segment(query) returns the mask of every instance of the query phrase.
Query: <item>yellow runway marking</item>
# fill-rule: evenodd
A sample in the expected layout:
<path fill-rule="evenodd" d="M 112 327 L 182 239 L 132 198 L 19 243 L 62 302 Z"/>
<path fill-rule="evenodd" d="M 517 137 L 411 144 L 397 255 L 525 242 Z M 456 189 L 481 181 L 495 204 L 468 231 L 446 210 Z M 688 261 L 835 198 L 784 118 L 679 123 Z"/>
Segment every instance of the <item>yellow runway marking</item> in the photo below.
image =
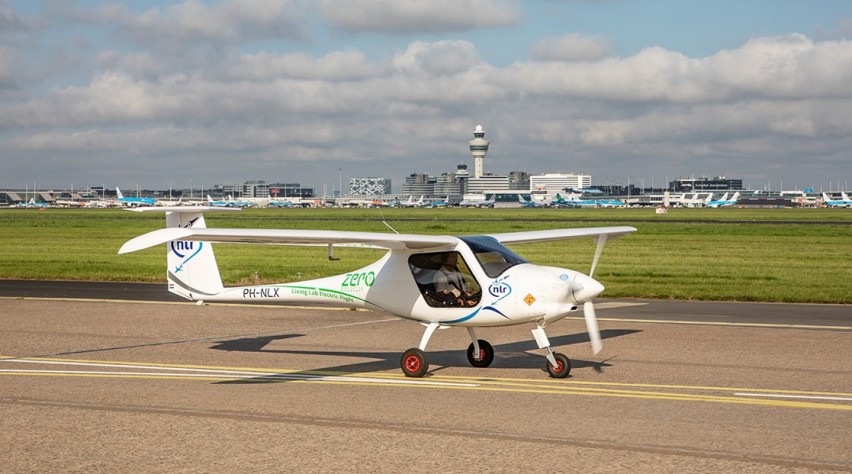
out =
<path fill-rule="evenodd" d="M 189 305 L 194 306 L 199 305 L 199 301 L 161 301 L 94 298 L 47 297 L 18 297 L 0 296 L 0 300 L 23 300 L 57 302 L 67 302 L 113 303 L 132 304 L 175 305 Z M 349 311 L 366 312 L 370 310 L 359 308 L 337 307 L 331 306 L 327 307 L 307 306 L 282 304 L 236 303 L 210 302 L 206 302 L 202 301 L 201 304 L 205 306 L 240 307 L 269 308 L 267 309 L 304 309 L 330 311 Z"/>
<path fill-rule="evenodd" d="M 812 325 L 781 324 L 765 323 L 743 323 L 710 321 L 696 321 L 674 320 L 635 319 L 623 318 L 611 318 L 597 317 L 597 321 L 604 321 L 634 323 L 663 324 L 674 324 L 687 325 L 710 326 L 736 327 L 775 328 L 798 329 L 814 329 L 837 330 L 852 331 L 852 326 L 834 326 Z M 565 319 L 583 320 L 583 317 L 566 317 Z"/>
<path fill-rule="evenodd" d="M 178 380 L 195 380 L 211 382 L 287 382 L 445 389 L 524 393 L 569 396 L 589 396 L 732 404 L 811 409 L 852 411 L 852 393 L 823 392 L 792 390 L 770 390 L 754 388 L 615 383 L 562 380 L 451 376 L 432 376 L 416 379 L 388 373 L 351 373 L 231 367 L 181 365 L 118 361 L 105 361 L 47 358 L 18 358 L 0 355 L 0 376 L 64 377 L 112 378 Z"/>

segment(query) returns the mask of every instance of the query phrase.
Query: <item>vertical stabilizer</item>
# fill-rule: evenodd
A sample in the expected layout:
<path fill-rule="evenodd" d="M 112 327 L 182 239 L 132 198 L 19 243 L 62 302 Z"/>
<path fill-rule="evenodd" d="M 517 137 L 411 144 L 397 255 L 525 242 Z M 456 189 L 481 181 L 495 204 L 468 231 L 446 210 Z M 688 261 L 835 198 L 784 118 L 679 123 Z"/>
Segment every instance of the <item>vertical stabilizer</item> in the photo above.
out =
<path fill-rule="evenodd" d="M 167 258 L 168 266 L 167 275 L 169 291 L 188 299 L 203 300 L 207 296 L 218 294 L 223 290 L 223 286 L 211 243 L 207 242 L 179 241 L 170 241 L 167 245 Z M 185 209 L 173 210 L 166 214 L 167 228 L 206 228 L 204 217 L 199 210 Z"/>

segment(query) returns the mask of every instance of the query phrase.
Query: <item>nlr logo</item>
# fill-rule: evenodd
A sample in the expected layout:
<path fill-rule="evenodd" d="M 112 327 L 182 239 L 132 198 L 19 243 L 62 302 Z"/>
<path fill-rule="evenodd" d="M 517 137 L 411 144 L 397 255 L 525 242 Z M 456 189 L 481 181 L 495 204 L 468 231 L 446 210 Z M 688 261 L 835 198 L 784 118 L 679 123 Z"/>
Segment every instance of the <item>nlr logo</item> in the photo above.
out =
<path fill-rule="evenodd" d="M 501 282 L 494 282 L 489 286 L 488 290 L 491 295 L 495 297 L 504 297 L 511 293 L 511 288 L 508 284 Z"/>
<path fill-rule="evenodd" d="M 193 251 L 194 246 L 194 242 L 178 241 L 172 241 L 170 245 L 171 245 L 171 249 L 178 257 L 183 258 L 185 257 L 186 253 Z"/>

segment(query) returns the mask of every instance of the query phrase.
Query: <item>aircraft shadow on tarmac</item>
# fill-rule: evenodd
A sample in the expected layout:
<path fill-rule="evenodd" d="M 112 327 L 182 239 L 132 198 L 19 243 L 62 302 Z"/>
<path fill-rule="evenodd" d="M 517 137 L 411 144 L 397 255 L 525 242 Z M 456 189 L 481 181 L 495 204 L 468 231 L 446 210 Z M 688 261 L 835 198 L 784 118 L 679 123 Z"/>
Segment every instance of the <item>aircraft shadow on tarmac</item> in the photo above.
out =
<path fill-rule="evenodd" d="M 357 363 L 317 368 L 294 373 L 289 372 L 280 376 L 269 376 L 220 382 L 215 383 L 224 384 L 255 383 L 261 382 L 274 383 L 295 380 L 303 380 L 312 376 L 321 377 L 321 372 L 365 373 L 398 369 L 402 351 L 384 351 L 380 352 L 358 351 L 320 351 L 277 349 L 266 349 L 266 346 L 274 341 L 303 337 L 303 333 L 278 335 L 235 339 L 218 343 L 210 349 L 243 352 L 260 352 L 274 354 L 291 354 L 366 358 L 374 360 Z M 528 340 L 517 342 L 494 345 L 495 356 L 492 368 L 537 369 L 544 371 L 545 359 L 534 341 Z M 432 351 L 427 350 L 427 357 L 431 367 L 426 377 L 448 367 L 469 367 L 465 352 L 467 346 L 452 350 Z M 589 343 L 589 338 L 586 332 L 549 338 L 555 351 L 562 346 Z M 606 361 L 600 362 L 571 358 L 572 369 L 592 367 L 597 373 L 612 365 Z M 601 331 L 601 339 L 607 339 L 642 332 L 638 330 L 612 329 Z M 533 354 L 527 351 L 538 351 Z"/>

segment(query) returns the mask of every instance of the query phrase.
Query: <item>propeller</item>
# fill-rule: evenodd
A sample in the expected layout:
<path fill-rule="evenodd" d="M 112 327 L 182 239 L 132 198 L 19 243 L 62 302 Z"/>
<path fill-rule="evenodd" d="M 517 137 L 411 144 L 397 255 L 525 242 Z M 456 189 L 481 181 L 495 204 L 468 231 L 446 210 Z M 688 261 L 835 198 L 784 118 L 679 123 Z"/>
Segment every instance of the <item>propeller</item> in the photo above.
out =
<path fill-rule="evenodd" d="M 599 353 L 602 348 L 601 335 L 598 327 L 594 305 L 592 301 L 589 300 L 584 303 L 583 310 L 586 323 L 593 351 L 593 355 Z"/>
<path fill-rule="evenodd" d="M 603 234 L 594 238 L 597 244 L 595 254 L 588 278 L 597 285 L 595 288 L 591 289 L 592 295 L 585 301 L 583 306 L 584 316 L 593 351 L 595 355 L 601 351 L 602 347 L 601 337 L 596 317 L 596 312 L 592 298 L 603 292 L 603 286 L 596 281 L 592 279 L 595 269 L 607 239 L 607 235 Z"/>

